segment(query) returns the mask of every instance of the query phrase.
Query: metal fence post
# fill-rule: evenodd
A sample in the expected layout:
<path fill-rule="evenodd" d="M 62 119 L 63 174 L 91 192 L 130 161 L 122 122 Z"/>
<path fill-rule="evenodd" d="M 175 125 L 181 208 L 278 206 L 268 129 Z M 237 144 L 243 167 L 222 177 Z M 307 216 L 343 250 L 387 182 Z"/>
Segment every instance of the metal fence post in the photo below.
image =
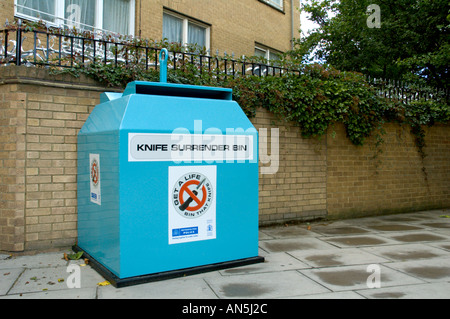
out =
<path fill-rule="evenodd" d="M 21 29 L 22 21 L 23 20 L 19 19 L 17 24 L 16 41 L 16 65 L 19 66 L 21 65 L 21 61 L 22 39 L 22 31 Z"/>

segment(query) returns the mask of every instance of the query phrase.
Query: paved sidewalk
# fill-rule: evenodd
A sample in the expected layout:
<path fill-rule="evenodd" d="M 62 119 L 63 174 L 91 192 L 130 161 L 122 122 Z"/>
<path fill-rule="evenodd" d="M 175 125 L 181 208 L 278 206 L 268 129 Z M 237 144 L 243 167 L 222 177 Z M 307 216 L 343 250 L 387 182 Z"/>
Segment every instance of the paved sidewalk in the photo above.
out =
<path fill-rule="evenodd" d="M 450 214 L 450 209 L 340 221 L 311 223 L 311 230 L 307 229 L 308 224 L 260 228 L 260 255 L 266 258 L 267 262 L 180 278 L 116 289 L 112 285 L 98 286 L 104 279 L 88 265 L 83 267 L 81 260 L 68 262 L 63 259 L 63 252 L 38 254 L 33 256 L 11 256 L 0 253 L 0 299 L 75 298 L 93 299 L 110 298 L 167 298 L 210 299 L 225 298 L 269 299 L 276 298 L 312 298 L 316 299 L 341 298 L 450 298 L 450 218 L 441 217 Z M 70 276 L 77 268 L 81 275 L 81 288 L 69 288 Z"/>

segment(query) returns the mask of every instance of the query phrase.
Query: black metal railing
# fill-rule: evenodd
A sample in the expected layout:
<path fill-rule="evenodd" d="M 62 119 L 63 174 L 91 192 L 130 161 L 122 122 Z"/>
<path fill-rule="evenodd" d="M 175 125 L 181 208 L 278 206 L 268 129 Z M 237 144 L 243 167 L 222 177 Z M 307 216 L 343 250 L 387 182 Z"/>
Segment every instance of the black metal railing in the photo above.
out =
<path fill-rule="evenodd" d="M 82 33 L 72 29 L 29 28 L 20 24 L 0 31 L 0 65 L 18 65 L 69 68 L 81 68 L 95 63 L 118 67 L 134 65 L 140 68 L 159 70 L 159 54 L 161 47 L 152 46 L 148 41 L 143 41 L 138 39 L 101 34 L 96 35 L 89 32 Z M 188 66 L 194 67 L 200 74 L 207 71 L 211 75 L 224 78 L 250 75 L 259 76 L 279 76 L 290 73 L 302 75 L 302 67 L 297 66 L 287 67 L 283 64 L 277 65 L 275 60 L 271 65 L 257 60 L 253 57 L 249 59 L 244 58 L 236 59 L 232 56 L 226 55 L 222 57 L 192 52 L 185 52 L 181 50 L 169 50 L 168 68 L 176 70 L 176 69 Z M 450 90 L 425 87 L 387 80 L 368 78 L 368 82 L 374 87 L 379 95 L 391 99 L 396 99 L 406 104 L 416 100 L 436 100 L 444 98 L 448 101 L 450 94 Z"/>
<path fill-rule="evenodd" d="M 0 31 L 0 65 L 9 65 L 46 66 L 67 68 L 84 67 L 92 63 L 101 63 L 105 65 L 120 66 L 134 64 L 147 70 L 152 68 L 157 70 L 159 66 L 159 53 L 161 48 L 153 47 L 147 42 L 134 39 L 124 41 L 118 37 L 106 36 L 97 38 L 90 34 L 77 34 L 68 29 L 46 30 L 28 30 L 24 28 L 17 27 Z M 252 60 L 236 59 L 227 55 L 223 57 L 213 56 L 197 53 L 178 51 L 169 51 L 168 68 L 176 69 L 189 64 L 197 67 L 200 72 L 210 72 L 218 75 L 235 77 L 240 75 L 277 76 L 290 72 L 299 73 L 301 71 L 274 64 L 268 64 Z"/>
<path fill-rule="evenodd" d="M 400 101 L 405 104 L 409 104 L 413 101 L 443 100 L 444 98 L 448 102 L 450 98 L 450 89 L 446 88 L 437 88 L 408 83 L 407 82 L 387 79 L 367 77 L 367 82 L 373 87 L 374 87 L 378 95 L 388 99 Z"/>

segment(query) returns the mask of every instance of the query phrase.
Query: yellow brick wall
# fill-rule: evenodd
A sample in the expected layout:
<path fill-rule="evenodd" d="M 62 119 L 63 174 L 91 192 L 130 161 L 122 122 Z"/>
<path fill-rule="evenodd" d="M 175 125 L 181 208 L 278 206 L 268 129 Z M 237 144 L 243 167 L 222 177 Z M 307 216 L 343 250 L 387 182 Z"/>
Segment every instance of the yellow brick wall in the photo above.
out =
<path fill-rule="evenodd" d="M 275 174 L 259 174 L 259 206 L 260 224 L 267 224 L 324 217 L 334 218 L 354 216 L 364 216 L 424 209 L 450 207 L 450 126 L 437 126 L 427 129 L 425 151 L 428 155 L 423 162 L 417 152 L 411 135 L 406 127 L 393 124 L 386 124 L 382 153 L 374 160 L 375 149 L 370 146 L 357 147 L 352 145 L 345 135 L 345 129 L 340 125 L 335 125 L 326 137 L 319 140 L 302 138 L 298 128 L 277 118 L 266 110 L 259 109 L 252 121 L 257 129 L 268 129 L 269 137 L 259 142 L 270 151 L 273 145 L 267 143 L 272 129 L 279 129 L 279 167 Z M 8 66 L 0 69 L 0 250 L 15 251 L 42 249 L 61 246 L 68 246 L 76 242 L 77 234 L 76 164 L 77 134 L 88 115 L 99 102 L 100 92 L 111 91 L 84 77 L 76 78 L 70 76 L 52 75 L 45 69 Z M 266 167 L 274 163 L 260 165 Z"/>
<path fill-rule="evenodd" d="M 92 96 L 89 91 L 84 91 L 62 88 L 37 87 L 33 85 L 21 84 L 20 90 L 27 93 L 27 115 L 26 190 L 26 242 L 29 249 L 37 248 L 41 245 L 48 245 L 55 241 L 69 245 L 75 242 L 76 234 L 76 149 L 77 151 L 76 136 L 86 118 L 87 113 L 98 103 L 98 93 Z"/>
<path fill-rule="evenodd" d="M 7 19 L 10 24 L 14 19 L 14 0 L 0 0 L 0 29 L 2 29 Z"/>
<path fill-rule="evenodd" d="M 379 155 L 374 157 L 377 151 L 373 145 L 373 140 L 362 147 L 355 147 L 346 137 L 345 128 L 341 125 L 334 126 L 335 138 L 331 138 L 331 129 L 327 138 L 327 208 L 330 218 L 371 215 L 387 213 L 412 211 L 436 208 L 450 207 L 450 141 L 450 128 L 446 126 L 437 126 L 427 129 L 425 154 L 427 154 L 423 162 L 414 143 L 414 137 L 409 131 L 409 127 L 392 124 L 386 124 L 384 128 L 386 133 L 383 137 L 384 142 L 381 146 Z"/>
<path fill-rule="evenodd" d="M 106 89 L 97 86 L 91 81 L 83 77 L 77 79 L 70 76 L 52 76 L 44 69 L 11 66 L 0 68 L 0 77 L 4 83 L 0 87 L 1 122 L 0 153 L 1 188 L 0 199 L 6 203 L 0 207 L 0 250 L 15 251 L 41 249 L 62 246 L 70 246 L 76 242 L 77 234 L 77 200 L 76 195 L 77 165 L 77 134 L 87 117 L 99 100 L 99 94 Z"/>
<path fill-rule="evenodd" d="M 26 104 L 26 94 L 18 91 L 17 86 L 12 85 L 0 87 L 0 96 L 0 250 L 19 251 L 24 249 L 24 232 L 25 218 L 24 214 L 25 200 L 25 146 Z"/>
<path fill-rule="evenodd" d="M 255 118 L 250 119 L 257 130 L 265 127 L 269 131 L 273 128 L 279 129 L 279 163 L 277 172 L 273 174 L 260 174 L 259 185 L 259 208 L 260 224 L 278 223 L 289 220 L 299 220 L 326 216 L 326 140 L 303 139 L 298 128 L 278 119 L 271 113 L 264 109 L 258 109 Z M 266 145 L 270 152 L 272 145 L 262 138 L 260 132 L 260 154 L 267 151 L 261 148 Z M 261 166 L 269 166 L 274 163 L 260 164 Z"/>

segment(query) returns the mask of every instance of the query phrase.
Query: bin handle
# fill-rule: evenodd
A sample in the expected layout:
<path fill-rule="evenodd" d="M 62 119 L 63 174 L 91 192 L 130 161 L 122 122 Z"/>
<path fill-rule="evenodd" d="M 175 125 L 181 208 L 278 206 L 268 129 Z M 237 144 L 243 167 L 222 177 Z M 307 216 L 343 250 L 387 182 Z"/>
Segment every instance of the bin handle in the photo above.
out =
<path fill-rule="evenodd" d="M 167 65 L 168 55 L 168 51 L 166 48 L 162 48 L 159 55 L 160 63 L 160 82 L 167 83 Z"/>

